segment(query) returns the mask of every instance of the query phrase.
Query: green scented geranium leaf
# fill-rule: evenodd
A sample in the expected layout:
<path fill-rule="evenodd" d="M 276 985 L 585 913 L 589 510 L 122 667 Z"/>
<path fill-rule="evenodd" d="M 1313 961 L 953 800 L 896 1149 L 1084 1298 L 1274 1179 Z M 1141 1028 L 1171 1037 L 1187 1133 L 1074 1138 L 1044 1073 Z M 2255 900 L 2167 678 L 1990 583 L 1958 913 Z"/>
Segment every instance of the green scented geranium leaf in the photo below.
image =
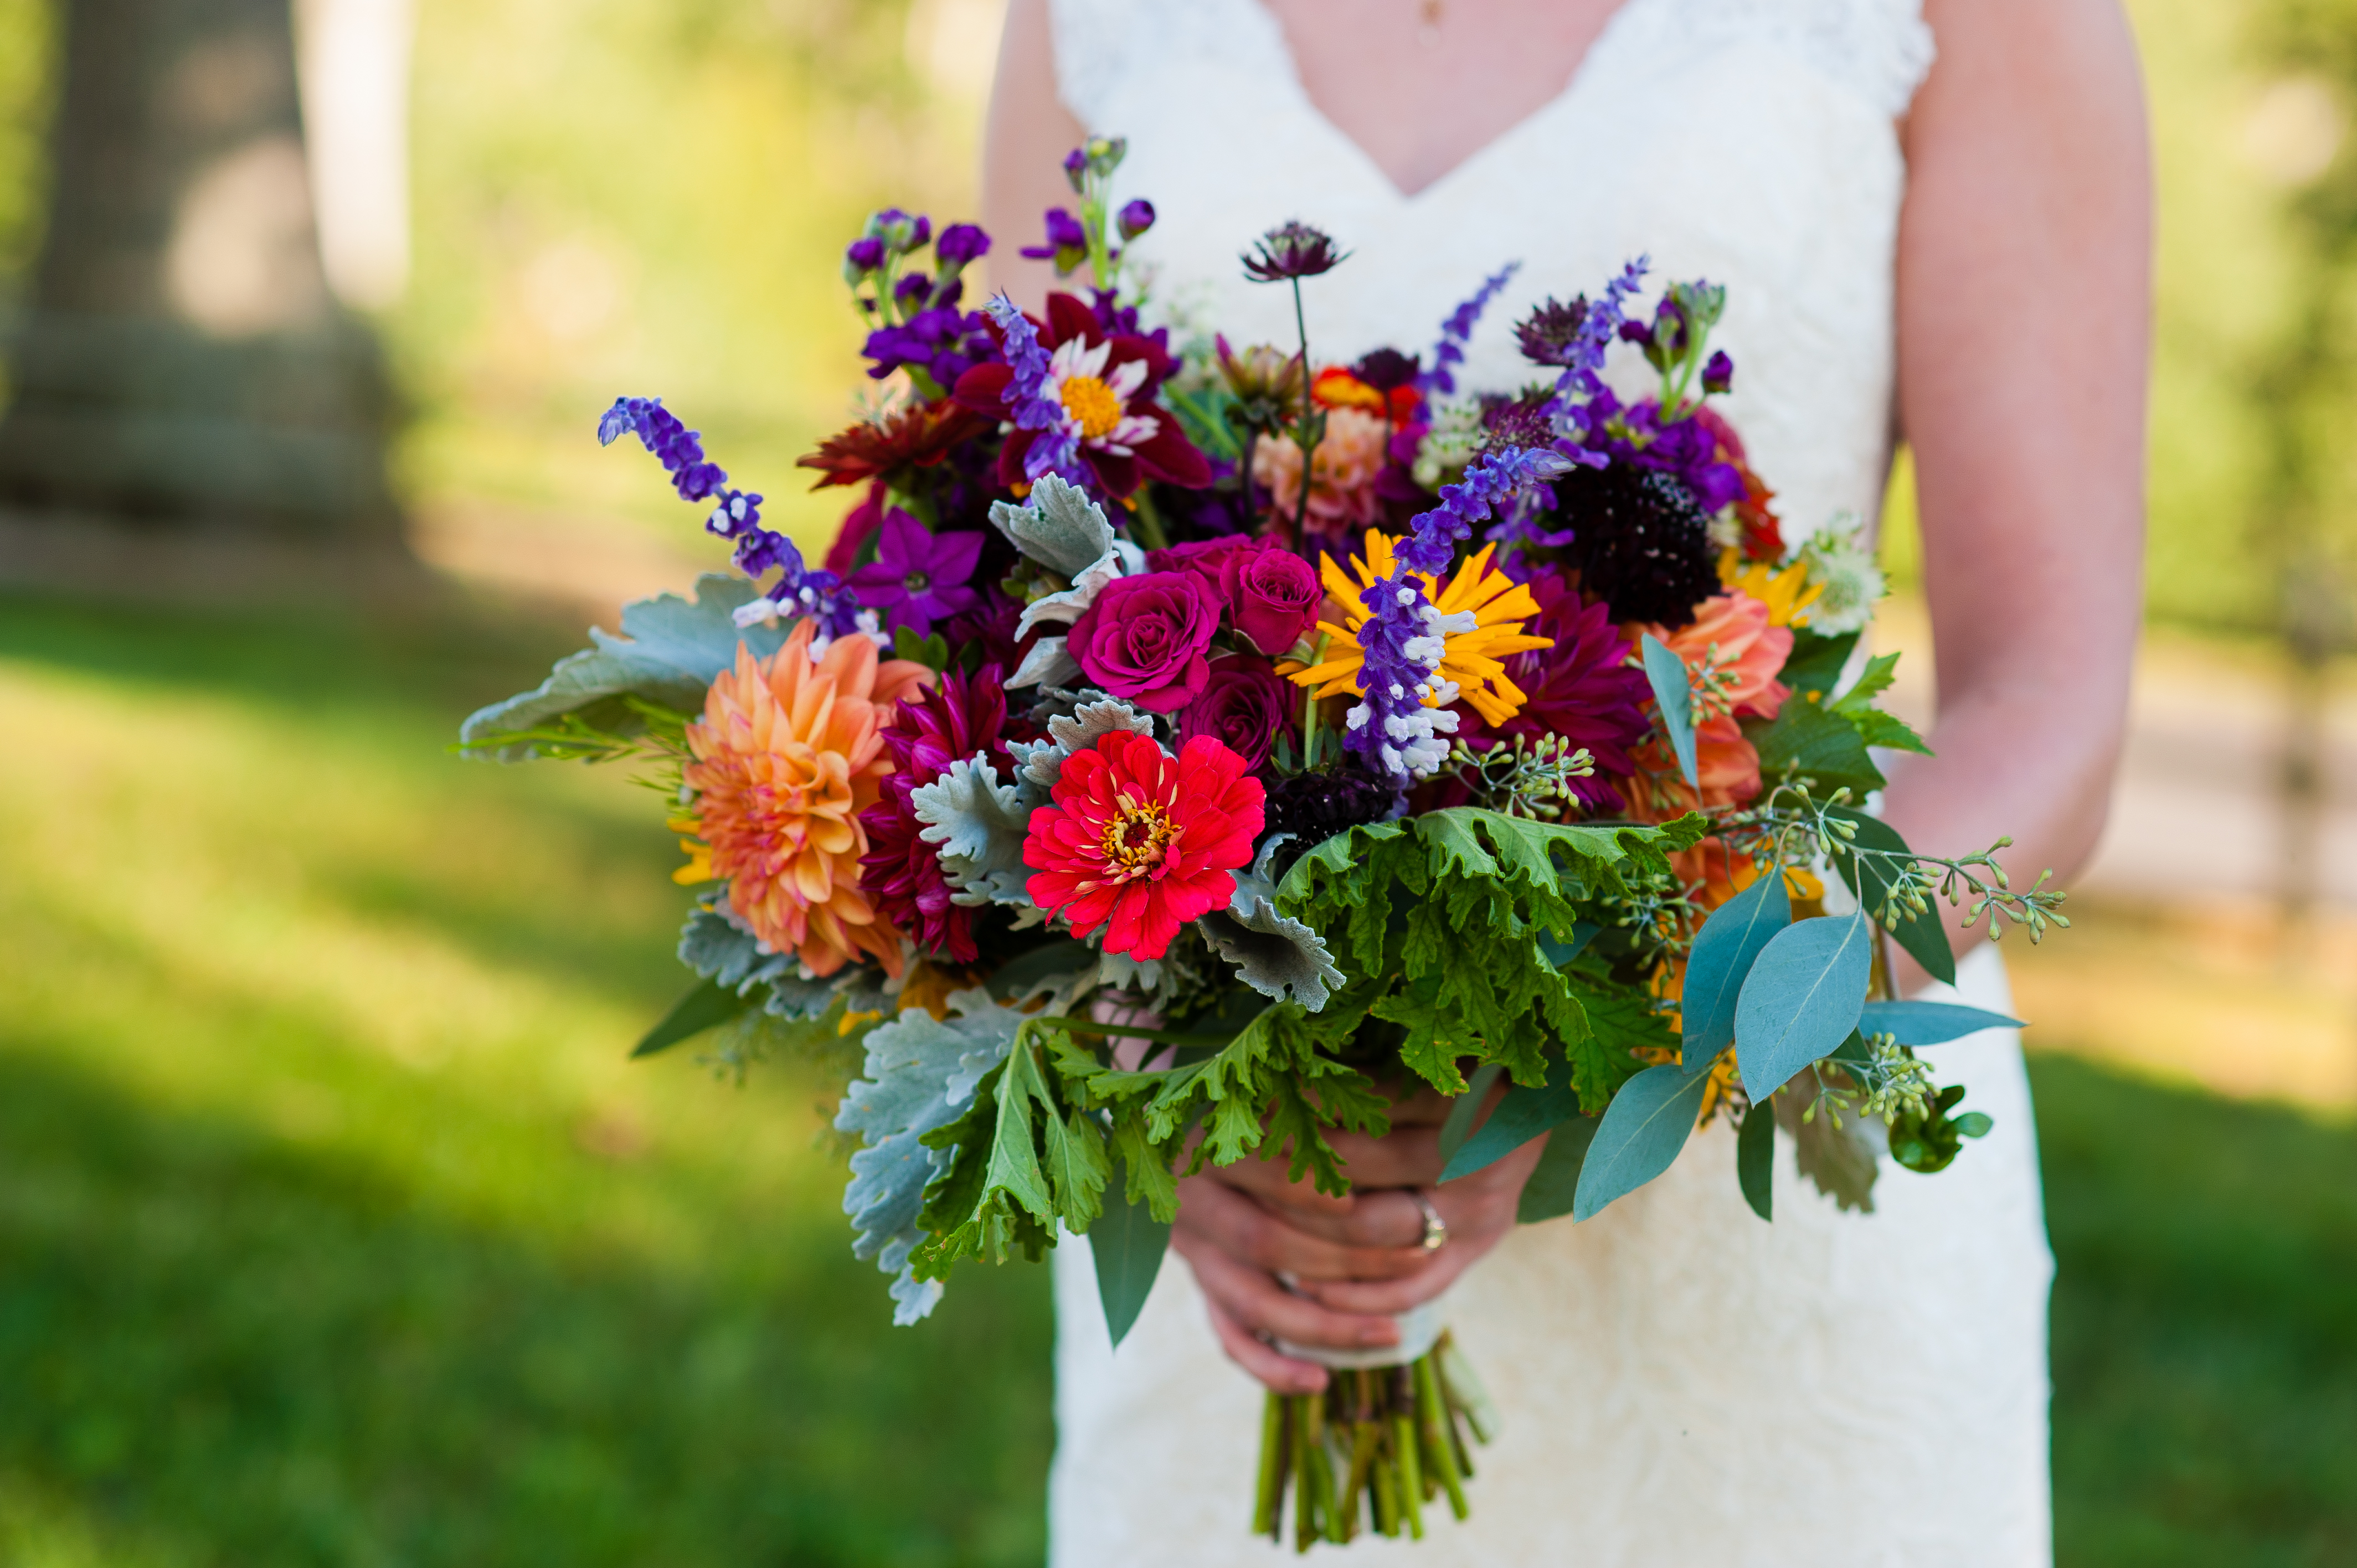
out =
<path fill-rule="evenodd" d="M 1624 1085 L 1608 1108 L 1585 1155 L 1572 1213 L 1575 1221 L 1587 1219 L 1612 1202 L 1652 1180 L 1670 1167 L 1692 1133 L 1709 1079 L 1704 1076 L 1689 1077 L 1673 1063 L 1641 1071 Z"/>
<path fill-rule="evenodd" d="M 633 1058 L 650 1056 L 726 1023 L 751 1010 L 757 1004 L 716 980 L 706 979 L 689 992 L 639 1041 L 630 1054 Z"/>
<path fill-rule="evenodd" d="M 1449 1157 L 1439 1178 L 1445 1182 L 1472 1174 L 1523 1147 L 1533 1139 L 1579 1115 L 1580 1102 L 1577 1089 L 1568 1080 L 1537 1089 L 1512 1086 L 1486 1122 Z"/>
<path fill-rule="evenodd" d="M 1895 668 L 1900 656 L 1895 652 L 1870 657 L 1857 681 L 1845 689 L 1826 704 L 1835 712 L 1851 717 L 1871 710 L 1874 699 L 1891 687 L 1895 681 Z"/>
<path fill-rule="evenodd" d="M 1813 692 L 1823 695 L 1835 688 L 1862 635 L 1854 631 L 1830 637 L 1802 627 L 1793 628 L 1793 647 L 1777 678 L 1796 693 Z"/>
<path fill-rule="evenodd" d="M 1117 1179 L 1102 1220 L 1089 1231 L 1088 1238 L 1101 1302 L 1113 1344 L 1116 1348 L 1133 1326 L 1150 1293 L 1168 1248 L 1172 1225 L 1168 1220 L 1157 1219 L 1146 1203 L 1126 1200 L 1118 1195 L 1125 1183 Z M 1117 1178 L 1124 1175 L 1124 1163 L 1116 1158 L 1113 1168 Z"/>
<path fill-rule="evenodd" d="M 1795 776 L 1813 780 L 1820 800 L 1844 787 L 1860 798 L 1884 785 L 1886 779 L 1874 765 L 1855 722 L 1825 706 L 1819 693 L 1799 692 L 1783 703 L 1775 720 L 1744 719 L 1741 728 L 1759 752 L 1763 779 L 1775 780 Z"/>
<path fill-rule="evenodd" d="M 1925 1047 L 1944 1043 L 1987 1029 L 2025 1027 L 2022 1021 L 2001 1014 L 1958 1004 L 1911 1001 L 1878 1001 L 1867 1003 L 1857 1028 L 1867 1035 L 1889 1034 L 1902 1046 Z"/>
<path fill-rule="evenodd" d="M 1546 1146 L 1524 1187 L 1518 1201 L 1517 1221 L 1525 1224 L 1541 1223 L 1573 1212 L 1585 1158 L 1599 1125 L 1598 1118 L 1581 1116 L 1560 1124 L 1548 1134 Z"/>
<path fill-rule="evenodd" d="M 1896 716 L 1879 710 L 1868 709 L 1850 716 L 1863 741 L 1868 746 L 1907 751 L 1926 756 L 1933 755 L 1931 747 L 1909 725 Z"/>
<path fill-rule="evenodd" d="M 1772 1222 L 1775 1117 L 1764 1108 L 1756 1107 L 1746 1115 L 1737 1137 L 1738 1184 L 1745 1200 L 1761 1219 Z"/>
<path fill-rule="evenodd" d="M 546 681 L 533 691 L 481 709 L 463 722 L 460 739 L 468 755 L 509 762 L 527 760 L 540 754 L 530 741 L 491 745 L 500 736 L 533 730 L 568 714 L 576 714 L 597 730 L 618 736 L 644 731 L 646 719 L 625 701 L 631 696 L 687 715 L 701 713 L 711 681 L 734 664 L 740 642 L 758 659 L 772 655 L 787 638 L 786 628 L 759 624 L 737 628 L 732 613 L 753 601 L 758 590 L 747 578 L 714 574 L 698 578 L 693 603 L 670 593 L 625 606 L 619 637 L 594 627 L 589 633 L 596 647 L 561 660 Z"/>
<path fill-rule="evenodd" d="M 1857 1028 L 1870 977 L 1872 927 L 1861 911 L 1849 916 L 1803 920 L 1775 935 L 1756 961 L 1738 997 L 1735 1036 L 1738 1065 L 1748 1094 L 1755 1103 L 1762 1101 L 1804 1068 L 1832 1053 Z"/>
<path fill-rule="evenodd" d="M 906 1325 L 926 1316 L 942 1295 L 939 1283 L 918 1280 L 909 1267 L 911 1251 L 924 1237 L 920 1221 L 929 1187 L 952 1168 L 956 1150 L 925 1145 L 924 1137 L 956 1118 L 970 1105 L 982 1080 L 996 1071 L 1015 1039 L 1022 1015 L 992 1002 L 983 991 L 963 991 L 949 998 L 950 1017 L 939 1021 L 914 1008 L 867 1033 L 863 1077 L 851 1084 L 834 1123 L 838 1130 L 859 1134 L 866 1145 L 854 1153 L 844 1204 L 856 1230 L 855 1255 L 877 1259 L 880 1269 L 894 1275 L 895 1322 Z"/>
<path fill-rule="evenodd" d="M 1750 886 L 1709 915 L 1695 939 L 1685 969 L 1681 997 L 1682 1065 L 1688 1073 L 1703 1072 L 1734 1039 L 1738 1000 L 1754 962 L 1773 938 L 1791 924 L 1791 899 L 1781 869 L 1760 875 Z"/>
<path fill-rule="evenodd" d="M 1689 787 L 1699 789 L 1698 757 L 1693 714 L 1690 678 L 1684 661 L 1651 633 L 1645 633 L 1641 641 L 1643 667 L 1655 697 L 1662 725 L 1674 752 L 1682 775 Z"/>
<path fill-rule="evenodd" d="M 1871 854 L 1860 855 L 1857 850 L 1878 851 L 1904 858 L 1911 854 L 1903 838 L 1884 821 L 1852 807 L 1834 807 L 1828 814 L 1852 825 L 1856 833 L 1846 843 L 1836 838 L 1832 865 L 1858 898 L 1870 918 L 1878 914 L 1902 866 Z M 1928 899 L 1922 913 L 1904 909 L 1890 935 L 1930 975 L 1952 984 L 1955 977 L 1954 957 L 1937 902 Z"/>

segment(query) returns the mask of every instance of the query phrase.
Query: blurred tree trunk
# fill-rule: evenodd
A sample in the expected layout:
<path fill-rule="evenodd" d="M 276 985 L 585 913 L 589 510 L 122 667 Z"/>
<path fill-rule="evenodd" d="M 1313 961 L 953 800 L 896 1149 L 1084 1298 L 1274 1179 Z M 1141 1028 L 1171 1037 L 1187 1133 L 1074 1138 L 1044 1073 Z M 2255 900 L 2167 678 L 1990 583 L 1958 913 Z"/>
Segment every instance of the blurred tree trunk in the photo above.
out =
<path fill-rule="evenodd" d="M 129 521 L 186 532 L 397 547 L 400 522 L 385 481 L 384 449 L 393 410 L 372 335 L 334 305 L 322 274 L 299 106 L 289 0 L 62 0 L 64 81 L 52 141 L 51 206 L 28 312 L 9 355 L 13 402 L 0 425 L 0 504 L 63 528 L 79 519 Z"/>

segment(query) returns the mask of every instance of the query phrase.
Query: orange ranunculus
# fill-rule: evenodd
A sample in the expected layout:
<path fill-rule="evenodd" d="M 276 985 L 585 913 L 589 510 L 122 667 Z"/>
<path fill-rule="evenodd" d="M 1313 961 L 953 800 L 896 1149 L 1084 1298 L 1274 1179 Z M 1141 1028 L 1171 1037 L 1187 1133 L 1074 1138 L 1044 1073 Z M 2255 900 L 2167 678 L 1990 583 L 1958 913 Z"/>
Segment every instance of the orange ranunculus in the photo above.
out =
<path fill-rule="evenodd" d="M 880 661 L 873 642 L 860 635 L 835 639 L 815 660 L 809 652 L 817 623 L 805 618 L 771 660 L 757 661 L 740 643 L 736 666 L 715 680 L 707 693 L 705 717 L 686 727 L 692 758 L 683 772 L 695 800 L 681 824 L 698 835 L 683 879 L 726 878 L 729 906 L 772 950 L 795 954 L 814 974 L 832 974 L 860 951 L 871 954 L 895 976 L 901 971 L 901 940 L 858 889 L 859 862 L 867 846 L 858 813 L 877 801 L 881 779 L 894 768 L 879 733 L 893 703 L 934 679 L 925 665 L 901 660 Z"/>

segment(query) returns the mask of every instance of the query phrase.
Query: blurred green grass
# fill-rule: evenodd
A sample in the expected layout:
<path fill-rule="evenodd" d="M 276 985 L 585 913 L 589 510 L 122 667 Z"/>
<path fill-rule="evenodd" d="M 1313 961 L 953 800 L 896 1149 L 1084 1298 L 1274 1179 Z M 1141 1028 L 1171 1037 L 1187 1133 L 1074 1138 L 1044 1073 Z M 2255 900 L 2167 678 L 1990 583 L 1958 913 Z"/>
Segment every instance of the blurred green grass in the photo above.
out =
<path fill-rule="evenodd" d="M 443 753 L 460 712 L 526 682 L 573 639 L 447 622 L 389 632 L 349 624 L 136 618 L 16 599 L 0 611 L 0 1563 L 910 1563 L 1036 1562 L 1041 1550 L 1049 1333 L 1044 1275 L 1018 1270 L 964 1281 L 934 1323 L 893 1330 L 881 1274 L 849 1257 L 838 1167 L 815 1147 L 817 1085 L 768 1070 L 738 1092 L 682 1057 L 629 1065 L 627 1045 L 681 987 L 668 950 L 683 905 L 656 804 L 614 774 L 468 764 Z"/>
<path fill-rule="evenodd" d="M 457 714 L 526 682 L 574 639 L 551 626 L 460 614 L 392 628 L 335 619 L 142 615 L 18 598 L 0 604 L 0 1565 L 1036 1563 L 1041 1552 L 1050 1327 L 1041 1271 L 969 1274 L 920 1329 L 891 1329 L 880 1275 L 849 1258 L 837 1166 L 814 1146 L 816 1084 L 780 1068 L 736 1090 L 678 1058 L 630 1065 L 626 1043 L 679 987 L 668 947 L 681 908 L 656 805 L 611 771 L 468 765 L 443 752 Z M 2357 1132 L 2280 1108 L 2226 1103 L 2046 1055 L 2035 1062 L 2059 1280 L 2055 1309 L 2057 1529 L 2065 1564 L 2334 1564 L 2357 1555 Z"/>

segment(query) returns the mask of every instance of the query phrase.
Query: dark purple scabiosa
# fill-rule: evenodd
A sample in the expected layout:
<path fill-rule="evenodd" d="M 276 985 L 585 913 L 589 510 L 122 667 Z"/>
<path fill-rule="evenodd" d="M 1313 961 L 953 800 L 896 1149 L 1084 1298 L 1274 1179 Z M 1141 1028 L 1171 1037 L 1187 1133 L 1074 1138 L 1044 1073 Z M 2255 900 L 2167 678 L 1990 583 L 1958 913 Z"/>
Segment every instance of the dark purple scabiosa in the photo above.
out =
<path fill-rule="evenodd" d="M 859 816 L 869 847 L 861 861 L 859 890 L 875 907 L 878 919 L 912 936 L 921 947 L 963 965 L 979 957 L 973 933 L 974 910 L 955 904 L 939 865 L 937 846 L 923 840 L 911 798 L 915 789 L 936 779 L 953 761 L 981 754 L 1005 778 L 1012 775 L 1013 764 L 1002 743 L 1006 714 L 1001 666 L 987 663 L 971 679 L 951 671 L 934 685 L 900 702 L 880 736 L 896 767 L 882 781 L 880 798 Z"/>
<path fill-rule="evenodd" d="M 852 572 L 850 582 L 864 606 L 879 613 L 882 630 L 907 628 L 921 639 L 931 634 L 934 623 L 974 608 L 977 592 L 969 585 L 985 541 L 981 532 L 932 533 L 908 512 L 893 507 L 883 518 L 877 536 L 875 561 Z"/>
<path fill-rule="evenodd" d="M 1396 389 L 1416 383 L 1419 377 L 1420 359 L 1389 348 L 1380 348 L 1368 353 L 1351 368 L 1352 376 L 1387 396 Z"/>
<path fill-rule="evenodd" d="M 1326 274 L 1346 257 L 1347 252 L 1338 252 L 1331 237 L 1316 228 L 1295 220 L 1266 231 L 1242 258 L 1245 276 L 1252 281 L 1268 283 L 1295 281 Z"/>
<path fill-rule="evenodd" d="M 1652 698 L 1647 676 L 1627 664 L 1628 646 L 1605 603 L 1587 604 L 1559 579 L 1544 575 L 1530 585 L 1541 613 L 1525 626 L 1526 633 L 1553 639 L 1553 647 L 1512 654 L 1505 660 L 1507 677 L 1526 694 L 1523 707 L 1499 725 L 1485 725 L 1477 714 L 1468 715 L 1468 743 L 1554 735 L 1590 753 L 1597 772 L 1568 782 L 1588 811 L 1618 809 L 1620 801 L 1610 779 L 1629 778 L 1636 770 L 1631 750 L 1652 732 L 1643 705 Z"/>
<path fill-rule="evenodd" d="M 1265 811 L 1265 840 L 1281 833 L 1293 835 L 1292 841 L 1278 853 L 1279 861 L 1287 863 L 1350 827 L 1383 821 L 1389 816 L 1395 798 L 1394 785 L 1388 779 L 1377 779 L 1348 766 L 1335 771 L 1306 773 L 1278 779 L 1269 787 Z"/>
<path fill-rule="evenodd" d="M 1502 451 L 1523 447 L 1549 447 L 1555 438 L 1551 410 L 1551 394 L 1544 391 L 1514 399 L 1487 403 L 1480 417 L 1486 433 L 1485 450 Z"/>
<path fill-rule="evenodd" d="M 1575 467 L 1554 480 L 1558 516 L 1571 526 L 1575 537 L 1565 548 L 1565 561 L 1580 571 L 1582 592 L 1605 603 L 1614 622 L 1652 621 L 1674 630 L 1695 620 L 1695 606 L 1720 590 L 1708 516 L 1687 486 L 1674 475 L 1616 461 L 1600 467 Z"/>
<path fill-rule="evenodd" d="M 1568 365 L 1589 311 L 1589 303 L 1584 295 L 1566 305 L 1550 296 L 1514 328 L 1517 345 L 1525 359 L 1535 364 L 1562 368 Z"/>

